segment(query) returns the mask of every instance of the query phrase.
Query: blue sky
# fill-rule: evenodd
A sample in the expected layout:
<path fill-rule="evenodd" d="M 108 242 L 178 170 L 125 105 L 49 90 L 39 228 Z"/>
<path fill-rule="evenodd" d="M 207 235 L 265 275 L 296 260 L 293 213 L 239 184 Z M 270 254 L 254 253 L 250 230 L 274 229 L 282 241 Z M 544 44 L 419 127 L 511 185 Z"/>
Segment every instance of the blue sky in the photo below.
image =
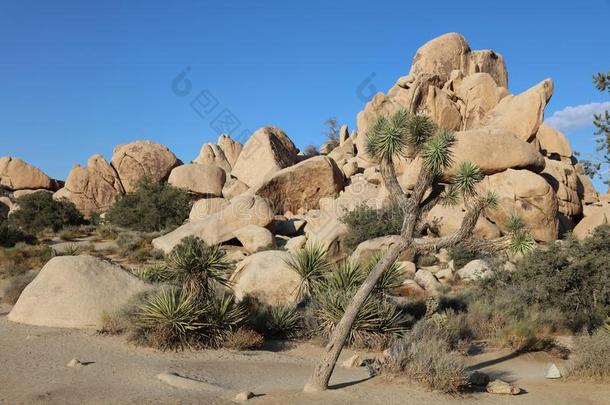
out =
<path fill-rule="evenodd" d="M 89 156 L 99 152 L 109 159 L 114 145 L 138 139 L 149 139 L 165 144 L 185 162 L 195 158 L 202 144 L 217 139 L 215 117 L 222 111 L 240 121 L 234 135 L 269 124 L 283 128 L 299 147 L 323 143 L 323 121 L 331 115 L 354 128 L 356 115 L 365 104 L 356 89 L 368 78 L 378 91 L 386 91 L 399 76 L 406 74 L 416 49 L 434 36 L 453 31 L 463 33 L 473 49 L 493 49 L 505 56 L 509 74 L 509 88 L 515 94 L 550 76 L 555 80 L 555 94 L 546 111 L 547 117 L 566 107 L 610 101 L 610 95 L 598 93 L 591 84 L 592 73 L 610 70 L 607 22 L 610 15 L 610 0 L 584 1 L 515 1 L 499 3 L 486 1 L 462 3 L 436 1 L 432 10 L 429 2 L 381 1 L 309 1 L 305 2 L 267 1 L 97 1 L 3 1 L 0 7 L 0 81 L 0 155 L 18 156 L 36 165 L 53 177 L 64 179 L 74 163 L 84 164 Z M 567 131 L 574 148 L 588 154 L 594 150 L 591 126 L 582 124 Z M 181 97 L 172 87 L 172 82 L 187 66 L 191 92 Z M 195 112 L 190 104 L 197 96 L 217 106 L 208 114 Z"/>

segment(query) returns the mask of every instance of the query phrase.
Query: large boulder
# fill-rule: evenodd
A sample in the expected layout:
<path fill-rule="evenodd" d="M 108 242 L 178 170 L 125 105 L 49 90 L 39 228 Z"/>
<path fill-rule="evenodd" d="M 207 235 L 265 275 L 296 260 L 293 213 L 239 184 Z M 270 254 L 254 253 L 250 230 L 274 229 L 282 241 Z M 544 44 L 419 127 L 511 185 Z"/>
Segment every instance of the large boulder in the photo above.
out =
<path fill-rule="evenodd" d="M 114 204 L 116 197 L 124 193 L 123 187 L 116 171 L 101 155 L 95 155 L 90 157 L 85 167 L 78 165 L 74 166 L 70 172 L 63 188 L 59 190 L 54 194 L 54 198 L 59 199 L 65 198 L 70 201 L 85 215 L 89 215 L 106 211 Z"/>
<path fill-rule="evenodd" d="M 591 234 L 595 228 L 602 225 L 606 225 L 610 224 L 610 206 L 605 205 L 601 207 L 595 207 L 587 212 L 587 215 L 577 224 L 573 230 L 573 235 L 579 239 L 583 239 Z"/>
<path fill-rule="evenodd" d="M 204 198 L 195 202 L 192 207 L 189 216 L 189 221 L 193 222 L 202 219 L 207 216 L 218 212 L 230 205 L 229 199 L 221 198 Z"/>
<path fill-rule="evenodd" d="M 454 133 L 457 141 L 452 149 L 454 163 L 447 173 L 454 174 L 455 170 L 461 162 L 469 161 L 478 165 L 484 174 L 493 174 L 509 169 L 526 169 L 537 172 L 543 171 L 546 162 L 534 146 L 516 137 L 509 131 L 499 128 L 486 128 L 463 131 Z"/>
<path fill-rule="evenodd" d="M 283 213 L 287 211 L 296 212 L 318 208 L 319 200 L 324 197 L 333 197 L 343 189 L 344 178 L 342 173 L 333 160 L 324 156 L 315 156 L 296 165 L 280 170 L 262 183 L 250 189 L 249 193 L 258 195 L 270 201 L 276 213 Z"/>
<path fill-rule="evenodd" d="M 507 232 L 506 221 L 511 214 L 517 214 L 521 216 L 531 231 L 533 237 L 538 241 L 551 241 L 557 239 L 558 233 L 558 220 L 557 216 L 558 206 L 556 195 L 552 188 L 543 177 L 528 170 L 517 170 L 509 169 L 505 171 L 485 177 L 479 186 L 481 192 L 493 191 L 499 196 L 499 206 L 495 209 L 486 210 L 485 216 L 497 225 L 503 232 Z"/>
<path fill-rule="evenodd" d="M 215 165 L 214 164 L 188 164 L 176 167 L 171 172 L 168 179 L 169 184 L 196 194 L 211 197 L 218 197 L 222 196 L 222 192 L 226 179 L 226 174 L 223 169 Z"/>
<path fill-rule="evenodd" d="M 289 138 L 281 129 L 273 127 L 265 127 L 256 131 L 245 144 L 234 165 L 232 175 L 247 185 L 251 187 L 270 177 L 280 170 L 296 163 L 298 150 Z"/>
<path fill-rule="evenodd" d="M 344 239 L 348 232 L 348 227 L 332 212 L 320 210 L 310 210 L 304 217 L 307 222 L 304 229 L 308 242 L 320 246 L 327 251 L 328 256 L 335 259 L 341 257 L 341 252 L 345 252 L 344 245 Z"/>
<path fill-rule="evenodd" d="M 532 140 L 535 136 L 544 119 L 544 110 L 553 93 L 553 83 L 551 79 L 546 79 L 524 92 L 518 95 L 509 95 L 501 99 L 499 103 L 488 113 L 483 123 L 484 127 L 504 129 L 514 134 L 520 139 L 526 141 Z"/>
<path fill-rule="evenodd" d="M 292 259 L 292 255 L 288 252 L 273 250 L 254 253 L 238 264 L 231 278 L 234 283 L 233 289 L 238 301 L 248 297 L 254 298 L 265 304 L 272 305 L 293 304 L 297 297 L 297 291 L 300 281 L 299 275 L 286 264 Z"/>
<path fill-rule="evenodd" d="M 452 71 L 459 70 L 466 75 L 481 72 L 489 73 L 500 87 L 508 87 L 508 80 L 505 63 L 502 56 L 492 50 L 472 51 L 464 37 L 457 33 L 447 33 L 431 40 L 418 49 L 413 60 L 409 76 L 416 76 L 425 74 L 436 75 L 444 82 L 449 79 Z"/>
<path fill-rule="evenodd" d="M 10 190 L 33 189 L 42 189 L 53 190 L 54 183 L 49 177 L 37 168 L 18 158 L 10 157 L 0 157 L 0 186 Z"/>
<path fill-rule="evenodd" d="M 261 249 L 275 247 L 275 240 L 273 234 L 267 229 L 263 227 L 255 225 L 248 225 L 235 231 L 235 236 L 243 246 L 247 252 L 252 253 L 256 252 Z"/>
<path fill-rule="evenodd" d="M 507 93 L 506 89 L 498 86 L 490 74 L 486 73 L 476 73 L 462 79 L 459 84 L 454 87 L 456 96 L 464 102 L 463 121 L 463 129 L 469 129 L 477 127 L 481 122 L 489 111 L 494 108 Z"/>
<path fill-rule="evenodd" d="M 226 134 L 221 134 L 218 139 L 217 143 L 220 148 L 223 152 L 228 162 L 232 168 L 235 164 L 242 150 L 243 146 L 241 143 L 230 138 L 230 136 Z"/>
<path fill-rule="evenodd" d="M 184 238 L 188 236 L 196 236 L 202 239 L 208 244 L 216 244 L 224 242 L 234 238 L 237 230 L 251 224 L 258 225 L 263 227 L 268 225 L 274 218 L 273 212 L 268 203 L 262 198 L 258 196 L 240 196 L 232 199 L 230 205 L 218 212 L 206 216 L 199 220 L 187 223 L 181 226 L 175 230 L 152 241 L 153 246 L 158 249 L 168 252 Z"/>
<path fill-rule="evenodd" d="M 559 159 L 564 158 L 570 158 L 572 155 L 572 149 L 565 135 L 559 131 L 543 123 L 540 126 L 536 135 L 537 140 L 540 148 L 541 153 L 551 158 Z"/>
<path fill-rule="evenodd" d="M 352 254 L 351 259 L 358 263 L 365 264 L 369 262 L 373 257 L 374 255 L 387 250 L 397 244 L 401 243 L 402 237 L 398 235 L 390 235 L 379 237 L 362 242 L 358 245 Z"/>
<path fill-rule="evenodd" d="M 443 90 L 433 86 L 429 86 L 423 110 L 436 122 L 439 127 L 445 128 L 456 131 L 461 129 L 462 123 L 462 117 L 460 113 L 459 108 L 451 99 L 449 95 Z"/>
<path fill-rule="evenodd" d="M 457 275 L 463 280 L 468 281 L 474 281 L 479 279 L 488 278 L 492 276 L 493 272 L 488 264 L 483 260 L 477 259 L 469 262 L 463 267 L 457 271 Z"/>
<path fill-rule="evenodd" d="M 231 166 L 226 157 L 223 150 L 219 146 L 215 144 L 208 143 L 203 145 L 197 158 L 193 161 L 194 163 L 210 165 L 216 166 L 223 169 L 226 173 L 230 173 L 231 169 Z"/>
<path fill-rule="evenodd" d="M 90 256 L 83 255 L 79 256 L 59 256 L 50 260 L 31 283 L 26 287 L 8 316 L 9 321 L 40 326 L 78 328 L 91 328 L 101 326 L 101 318 L 104 313 L 111 314 L 123 308 L 133 296 L 149 289 L 149 285 L 119 267 Z"/>
<path fill-rule="evenodd" d="M 448 80 L 452 71 L 466 67 L 466 55 L 470 52 L 470 48 L 464 37 L 457 33 L 447 33 L 429 41 L 418 49 L 413 59 L 411 68 L 409 74 L 415 76 L 424 74 L 437 75 L 444 81 Z"/>
<path fill-rule="evenodd" d="M 169 175 L 173 168 L 181 164 L 177 157 L 165 146 L 149 141 L 136 141 L 131 143 L 115 147 L 112 158 L 112 165 L 116 170 L 126 192 L 132 192 L 136 190 L 140 181 L 145 178 L 151 181 L 156 182 L 164 181 Z"/>

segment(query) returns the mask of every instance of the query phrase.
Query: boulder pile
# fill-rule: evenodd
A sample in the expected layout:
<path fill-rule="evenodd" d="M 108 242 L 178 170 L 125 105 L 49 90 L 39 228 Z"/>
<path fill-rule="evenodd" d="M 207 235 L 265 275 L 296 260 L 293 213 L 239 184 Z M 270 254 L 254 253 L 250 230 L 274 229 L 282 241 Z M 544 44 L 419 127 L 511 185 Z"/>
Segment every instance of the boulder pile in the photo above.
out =
<path fill-rule="evenodd" d="M 184 237 L 194 235 L 209 243 L 221 243 L 238 247 L 242 260 L 234 277 L 238 292 L 255 294 L 265 301 L 282 302 L 288 300 L 295 280 L 281 265 L 269 266 L 270 261 L 282 261 L 284 256 L 308 242 L 319 243 L 336 257 L 342 251 L 347 228 L 339 219 L 346 213 L 362 205 L 377 208 L 386 206 L 390 200 L 377 164 L 366 153 L 366 133 L 377 116 L 405 109 L 428 115 L 439 126 L 455 131 L 454 164 L 443 175 L 448 181 L 460 162 L 471 161 L 479 165 L 485 178 L 479 185 L 480 191 L 493 190 L 499 195 L 499 209 L 485 211 L 474 231 L 480 237 L 494 238 L 506 234 L 505 220 L 515 213 L 523 217 L 536 241 L 552 241 L 571 229 L 577 237 L 584 237 L 596 226 L 610 220 L 610 198 L 598 194 L 576 159 L 565 135 L 544 123 L 544 111 L 553 93 L 553 80 L 545 78 L 520 94 L 511 94 L 504 57 L 493 50 L 471 50 L 463 35 L 448 33 L 430 41 L 417 50 L 409 71 L 385 93 L 377 93 L 357 116 L 357 131 L 350 132 L 347 125 L 341 126 L 338 145 L 333 149 L 324 144 L 324 156 L 309 157 L 302 155 L 284 130 L 271 126 L 258 129 L 243 145 L 223 133 L 216 143 L 205 143 L 192 162 L 184 164 L 166 147 L 150 141 L 138 141 L 116 147 L 109 163 L 100 155 L 92 156 L 85 167 L 75 166 L 69 174 L 65 185 L 55 193 L 55 198 L 68 198 L 85 214 L 106 211 L 120 195 L 133 191 L 142 178 L 160 182 L 167 181 L 197 197 L 187 224 L 152 241 L 155 247 L 168 252 Z M 41 189 L 55 190 L 56 183 L 37 169 L 18 159 L 0 158 L 0 185 L 11 190 Z M 434 231 L 442 237 L 458 229 L 466 208 L 437 206 L 429 212 L 428 219 L 436 224 Z M 454 269 L 412 268 L 420 290 L 437 290 L 442 283 L 454 278 Z M 399 183 L 406 191 L 413 187 L 422 163 L 413 153 L 394 162 Z M 389 238 L 367 241 L 356 250 L 357 256 L 369 256 L 374 250 L 393 243 Z M 487 269 L 474 264 L 455 273 L 464 280 L 487 276 Z M 268 284 L 279 280 L 286 288 L 267 292 Z M 269 253 L 261 250 L 284 248 L 284 252 Z M 419 288 L 410 279 L 408 288 L 415 291 Z"/>

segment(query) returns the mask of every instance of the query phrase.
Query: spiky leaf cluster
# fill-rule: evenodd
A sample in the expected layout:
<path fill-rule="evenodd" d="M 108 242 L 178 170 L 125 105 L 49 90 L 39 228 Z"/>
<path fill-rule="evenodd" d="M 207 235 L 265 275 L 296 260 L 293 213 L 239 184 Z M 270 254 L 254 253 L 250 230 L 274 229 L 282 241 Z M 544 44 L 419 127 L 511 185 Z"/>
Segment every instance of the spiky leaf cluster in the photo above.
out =
<path fill-rule="evenodd" d="M 297 288 L 297 299 L 302 300 L 310 297 L 313 291 L 322 280 L 330 267 L 326 257 L 326 251 L 322 246 L 315 244 L 309 244 L 295 253 L 291 259 L 287 263 L 288 267 L 298 274 L 300 278 L 300 282 Z"/>

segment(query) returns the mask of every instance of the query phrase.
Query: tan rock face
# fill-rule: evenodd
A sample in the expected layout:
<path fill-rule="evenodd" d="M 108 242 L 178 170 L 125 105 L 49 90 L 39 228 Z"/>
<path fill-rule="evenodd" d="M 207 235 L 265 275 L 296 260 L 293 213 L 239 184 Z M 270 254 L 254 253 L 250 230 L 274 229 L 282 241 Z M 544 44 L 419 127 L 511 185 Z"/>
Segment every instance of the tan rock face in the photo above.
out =
<path fill-rule="evenodd" d="M 45 174 L 37 168 L 18 158 L 8 157 L 0 157 L 0 186 L 13 190 L 30 189 L 42 189 L 53 190 L 53 181 Z"/>
<path fill-rule="evenodd" d="M 226 173 L 230 173 L 231 169 L 231 166 L 226 157 L 223 150 L 219 146 L 215 144 L 208 143 L 203 145 L 197 158 L 193 161 L 194 163 L 211 165 L 216 166 L 223 169 Z"/>
<path fill-rule="evenodd" d="M 223 197 L 229 200 L 246 192 L 250 188 L 246 184 L 235 178 L 229 178 L 226 182 L 223 188 L 222 193 Z"/>
<path fill-rule="evenodd" d="M 250 187 L 255 185 L 263 181 L 282 169 L 291 166 L 297 162 L 297 149 L 290 139 L 281 129 L 273 127 L 265 127 L 256 131 L 245 144 L 233 168 L 232 175 Z"/>
<path fill-rule="evenodd" d="M 467 54 L 470 53 L 470 47 L 462 35 L 455 33 L 447 33 L 431 40 L 418 49 L 413 59 L 411 69 L 409 74 L 412 75 L 426 74 L 437 75 L 444 81 L 448 80 L 452 70 L 465 68 L 466 64 Z"/>
<path fill-rule="evenodd" d="M 551 241 L 557 239 L 558 233 L 558 221 L 557 217 L 558 207 L 557 199 L 552 188 L 543 177 L 527 170 L 515 170 L 509 169 L 503 172 L 488 176 L 480 183 L 480 192 L 495 191 L 499 197 L 499 207 L 494 210 L 487 210 L 485 216 L 497 225 L 503 232 L 507 231 L 505 227 L 507 218 L 512 214 L 517 214 L 521 216 L 530 229 L 533 237 L 539 241 Z"/>
<path fill-rule="evenodd" d="M 8 319 L 14 322 L 40 326 L 75 328 L 91 328 L 101 326 L 102 313 L 113 313 L 123 308 L 133 296 L 149 289 L 149 285 L 119 267 L 90 256 L 83 255 L 79 256 L 65 256 L 55 257 L 48 262 L 36 277 L 25 289 L 16 304 L 8 315 Z"/>
<path fill-rule="evenodd" d="M 541 153 L 551 158 L 570 158 L 572 155 L 572 149 L 567 139 L 564 134 L 543 123 L 539 128 L 536 137 L 539 143 Z"/>
<path fill-rule="evenodd" d="M 265 198 L 270 202 L 276 213 L 283 213 L 287 211 L 296 212 L 317 208 L 320 198 L 334 196 L 343 189 L 343 174 L 332 159 L 324 156 L 316 156 L 293 166 L 280 170 L 267 180 L 248 191 Z"/>
<path fill-rule="evenodd" d="M 433 86 L 430 86 L 427 93 L 427 97 L 425 103 L 425 111 L 440 127 L 458 131 L 462 125 L 462 118 L 458 107 L 443 90 Z"/>
<path fill-rule="evenodd" d="M 590 235 L 596 227 L 610 224 L 610 206 L 604 206 L 602 207 L 596 207 L 588 212 L 586 216 L 579 222 L 573 230 L 573 235 L 577 238 L 581 240 Z"/>
<path fill-rule="evenodd" d="M 558 200 L 558 211 L 568 217 L 574 217 L 582 214 L 582 207 L 581 196 L 579 196 L 579 179 L 574 166 L 566 162 L 548 159 L 546 159 L 546 168 L 541 174 L 553 188 Z"/>
<path fill-rule="evenodd" d="M 218 197 L 222 196 L 222 190 L 225 183 L 226 177 L 225 171 L 217 166 L 209 164 L 187 164 L 174 168 L 169 175 L 168 183 L 176 187 L 184 189 L 197 194 L 212 197 Z"/>
<path fill-rule="evenodd" d="M 263 227 L 267 226 L 273 219 L 274 215 L 268 203 L 262 198 L 258 196 L 240 196 L 232 199 L 230 205 L 218 212 L 204 217 L 202 219 L 184 224 L 175 230 L 152 241 L 154 247 L 163 251 L 168 252 L 185 237 L 190 236 L 197 236 L 203 240 L 208 244 L 216 244 L 225 242 L 235 237 L 235 232 L 239 229 L 251 224 Z"/>
<path fill-rule="evenodd" d="M 124 190 L 116 172 L 112 166 L 100 155 L 95 155 L 88 159 L 86 168 L 77 165 L 72 169 L 63 188 L 58 191 L 54 194 L 54 198 L 58 199 L 65 198 L 74 203 L 79 210 L 85 215 L 90 215 L 93 213 L 101 213 L 106 211 L 116 202 L 116 197 L 123 194 Z"/>
<path fill-rule="evenodd" d="M 275 242 L 273 234 L 267 229 L 263 227 L 255 225 L 248 225 L 235 231 L 235 236 L 249 253 L 253 253 L 264 248 L 275 247 Z"/>
<path fill-rule="evenodd" d="M 291 304 L 295 302 L 300 279 L 296 272 L 290 269 L 287 263 L 293 257 L 290 253 L 282 251 L 272 250 L 253 254 L 238 264 L 231 279 L 234 283 L 233 288 L 235 294 L 238 300 L 241 300 L 248 296 L 256 298 L 265 304 L 272 305 Z"/>
<path fill-rule="evenodd" d="M 193 222 L 202 219 L 207 216 L 218 212 L 230 205 L 229 200 L 224 198 L 205 198 L 199 200 L 194 203 L 189 216 L 189 221 Z"/>
<path fill-rule="evenodd" d="M 147 178 L 152 181 L 157 182 L 163 181 L 167 178 L 174 167 L 178 166 L 180 162 L 174 154 L 165 146 L 149 141 L 137 141 L 124 145 L 118 145 L 113 152 L 112 163 L 118 174 L 124 188 L 126 192 L 132 192 L 136 190 L 140 180 Z"/>
<path fill-rule="evenodd" d="M 520 140 L 529 141 L 534 138 L 544 118 L 544 110 L 553 93 L 553 83 L 551 79 L 546 79 L 524 92 L 516 96 L 510 95 L 502 98 L 496 107 L 491 110 L 484 121 L 483 126 L 490 128 L 497 128 L 504 129 L 515 134 Z"/>
<path fill-rule="evenodd" d="M 237 141 L 231 139 L 229 135 L 225 134 L 221 134 L 218 139 L 217 143 L 220 148 L 223 152 L 228 162 L 232 168 L 235 164 L 243 148 L 243 145 Z"/>
<path fill-rule="evenodd" d="M 500 88 L 501 87 L 508 88 L 508 76 L 505 62 L 503 56 L 492 50 L 476 50 L 468 54 L 467 59 L 467 68 L 465 73 L 469 75 L 481 72 L 490 74 Z"/>
<path fill-rule="evenodd" d="M 463 124 L 461 129 L 469 129 L 477 127 L 484 118 L 487 113 L 494 108 L 505 94 L 506 90 L 497 86 L 496 82 L 490 74 L 486 73 L 476 73 L 464 78 L 455 88 L 455 94 L 464 104 L 464 109 L 463 113 L 464 117 Z"/>
<path fill-rule="evenodd" d="M 453 154 L 454 164 L 447 173 L 452 175 L 461 162 L 469 161 L 478 165 L 484 174 L 493 174 L 509 169 L 527 169 L 537 172 L 543 171 L 546 163 L 534 146 L 515 137 L 512 133 L 502 129 L 491 128 L 463 131 L 455 133 L 457 141 L 452 150 Z"/>

